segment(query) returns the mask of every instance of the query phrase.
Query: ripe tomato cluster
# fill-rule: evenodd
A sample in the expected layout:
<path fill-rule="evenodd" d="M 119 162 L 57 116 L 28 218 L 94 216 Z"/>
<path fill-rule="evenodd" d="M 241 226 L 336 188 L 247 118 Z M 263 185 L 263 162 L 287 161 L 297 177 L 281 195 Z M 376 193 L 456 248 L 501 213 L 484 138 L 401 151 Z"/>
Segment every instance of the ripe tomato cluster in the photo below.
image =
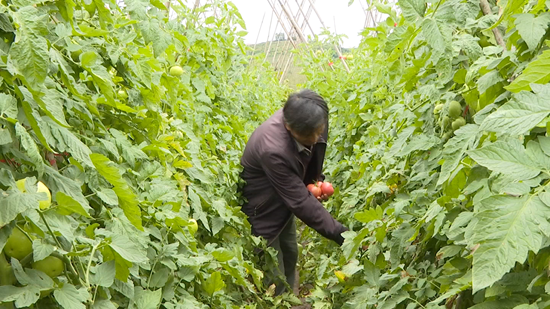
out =
<path fill-rule="evenodd" d="M 309 184 L 307 187 L 310 192 L 317 198 L 323 196 L 321 195 L 325 195 L 330 196 L 334 194 L 334 189 L 331 183 L 329 182 L 324 182 L 318 181 L 317 183 L 313 184 Z"/>

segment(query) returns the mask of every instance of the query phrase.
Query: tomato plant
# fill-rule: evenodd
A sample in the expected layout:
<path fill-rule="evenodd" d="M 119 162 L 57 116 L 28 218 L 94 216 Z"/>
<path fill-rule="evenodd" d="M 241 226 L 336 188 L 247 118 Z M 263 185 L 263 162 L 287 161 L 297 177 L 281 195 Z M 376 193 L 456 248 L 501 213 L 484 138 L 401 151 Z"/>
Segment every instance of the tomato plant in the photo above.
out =
<path fill-rule="evenodd" d="M 266 292 L 253 248 L 262 247 L 262 240 L 253 236 L 241 211 L 241 196 L 235 194 L 239 185 L 239 157 L 252 130 L 277 109 L 289 90 L 278 86 L 277 76 L 267 65 L 247 68 L 246 47 L 242 39 L 245 25 L 234 4 L 218 2 L 214 6 L 210 4 L 194 9 L 172 2 L 169 9 L 162 2 L 145 0 L 111 1 L 8 1 L 0 7 L 0 207 L 0 302 L 12 308 L 218 308 L 274 306 L 275 298 L 258 299 L 254 296 Z"/>
<path fill-rule="evenodd" d="M 489 2 L 489 11 L 500 12 L 499 17 L 481 12 L 479 1 L 413 1 L 398 1 L 396 8 L 381 1 L 372 4 L 388 16 L 387 20 L 364 32 L 348 74 L 340 63 L 333 63 L 334 70 L 320 70 L 326 60 L 303 56 L 303 74 L 309 79 L 304 86 L 317 91 L 330 102 L 331 131 L 325 172 L 339 189 L 339 194 L 327 203 L 327 208 L 350 228 L 341 251 L 325 246 L 329 243 L 302 226 L 301 240 L 303 256 L 300 274 L 314 308 L 546 308 L 550 307 L 548 265 L 550 258 L 548 224 L 550 218 L 548 125 L 550 110 L 542 108 L 548 104 L 549 61 L 548 2 Z M 503 35 L 504 45 L 499 45 L 491 28 Z M 319 46 L 339 39 L 328 34 Z M 533 24 L 539 25 L 536 32 L 527 30 Z"/>

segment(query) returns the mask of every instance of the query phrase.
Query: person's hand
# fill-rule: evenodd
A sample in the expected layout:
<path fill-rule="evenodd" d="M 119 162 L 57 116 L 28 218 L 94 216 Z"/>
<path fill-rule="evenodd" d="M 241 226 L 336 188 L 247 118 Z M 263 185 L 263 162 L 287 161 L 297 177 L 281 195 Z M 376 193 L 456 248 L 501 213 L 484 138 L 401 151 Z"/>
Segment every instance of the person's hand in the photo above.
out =
<path fill-rule="evenodd" d="M 322 195 L 317 197 L 317 199 L 321 202 L 328 200 L 329 196 L 326 194 L 322 194 Z"/>

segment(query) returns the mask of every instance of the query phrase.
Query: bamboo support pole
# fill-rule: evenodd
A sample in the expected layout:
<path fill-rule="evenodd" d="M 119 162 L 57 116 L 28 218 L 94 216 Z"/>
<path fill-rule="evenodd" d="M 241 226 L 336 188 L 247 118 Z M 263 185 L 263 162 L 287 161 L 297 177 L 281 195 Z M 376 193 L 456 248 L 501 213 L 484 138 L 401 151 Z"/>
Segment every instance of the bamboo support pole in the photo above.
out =
<path fill-rule="evenodd" d="M 264 12 L 258 32 L 253 49 L 252 53 L 252 57 L 253 56 L 256 49 L 256 45 L 257 45 L 260 34 L 263 24 L 265 16 L 265 12 Z"/>
<path fill-rule="evenodd" d="M 499 29 L 496 27 L 492 29 L 496 42 L 505 49 L 503 50 L 507 50 L 506 45 L 504 41 L 503 36 Z M 491 7 L 487 0 L 480 0 L 480 7 L 484 15 L 492 15 L 492 12 Z"/>
<path fill-rule="evenodd" d="M 273 54 L 272 61 L 271 59 L 272 66 L 275 62 L 276 58 L 281 52 L 278 47 L 277 49 Z M 275 9 L 273 9 L 273 11 L 278 20 L 278 21 L 276 24 L 276 29 L 280 24 L 282 25 L 281 21 Z M 276 30 L 273 37 L 275 37 L 277 33 L 276 34 Z M 274 40 L 273 38 L 271 42 L 275 41 Z M 288 2 L 285 0 L 285 4 Z M 285 42 L 285 44 L 288 44 L 288 42 Z M 279 48 L 279 43 L 277 45 Z M 282 10 L 281 8 L 281 12 L 282 14 Z M 271 45 L 270 46 L 271 48 Z"/>
<path fill-rule="evenodd" d="M 297 23 L 294 19 L 294 18 L 284 5 L 283 5 L 281 0 L 278 0 L 282 7 L 284 12 L 294 29 L 294 30 L 297 34 L 303 43 L 306 43 L 307 41 L 301 31 Z"/>
<path fill-rule="evenodd" d="M 274 4 L 272 4 L 270 0 L 267 0 L 271 7 L 274 12 L 276 12 L 276 15 L 284 31 L 288 38 L 291 42 L 295 49 L 297 47 L 296 44 L 290 35 L 289 31 L 288 31 L 283 22 L 281 15 L 277 13 L 275 9 Z"/>
<path fill-rule="evenodd" d="M 275 67 L 282 67 L 283 69 L 283 74 L 285 70 L 285 63 L 287 62 L 286 60 L 290 50 L 291 50 L 289 47 L 288 40 L 283 47 L 284 53 L 282 57 L 283 58 L 278 59 L 278 60 Z M 296 18 L 299 18 L 299 16 L 300 15 L 296 14 Z M 302 6 L 304 4 L 305 0 L 303 0 L 302 2 Z"/>
<path fill-rule="evenodd" d="M 340 59 L 344 66 L 347 72 L 350 73 L 349 68 L 345 60 L 342 56 L 341 52 L 337 44 L 335 42 L 334 46 Z M 324 28 L 326 28 L 326 27 L 320 15 L 312 1 L 313 0 L 308 0 L 313 8 L 314 11 L 319 19 L 319 20 Z"/>
<path fill-rule="evenodd" d="M 268 29 L 268 33 L 266 42 L 264 46 L 264 54 L 267 55 L 268 43 L 269 37 L 271 33 L 271 30 L 273 18 L 274 14 L 272 10 L 270 21 Z"/>

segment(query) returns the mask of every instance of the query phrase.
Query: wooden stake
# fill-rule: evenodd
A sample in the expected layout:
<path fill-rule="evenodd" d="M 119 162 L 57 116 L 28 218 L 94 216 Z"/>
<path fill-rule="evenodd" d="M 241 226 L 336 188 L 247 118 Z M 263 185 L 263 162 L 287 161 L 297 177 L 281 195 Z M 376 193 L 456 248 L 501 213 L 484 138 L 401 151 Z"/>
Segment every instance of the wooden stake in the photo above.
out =
<path fill-rule="evenodd" d="M 499 29 L 496 27 L 492 29 L 496 42 L 505 49 L 503 50 L 507 50 L 502 34 Z M 487 0 L 480 0 L 480 6 L 482 11 L 484 15 L 492 15 L 492 12 L 491 7 Z"/>
<path fill-rule="evenodd" d="M 287 41 L 284 46 L 283 51 L 284 49 L 284 53 L 282 57 L 283 58 L 278 59 L 276 66 L 277 67 L 281 66 L 283 69 L 283 74 L 285 70 L 285 65 L 286 61 L 285 61 L 289 52 L 291 49 L 289 46 L 288 41 Z M 300 14 L 296 14 L 296 18 L 298 18 Z M 306 0 L 304 0 L 302 2 L 302 6 L 305 1 Z M 287 3 L 287 1 L 284 2 Z M 293 33 L 292 31 L 291 33 Z"/>
<path fill-rule="evenodd" d="M 275 33 L 274 31 L 274 33 L 271 42 L 273 42 L 275 37 L 277 34 L 276 30 L 280 23 L 282 25 L 278 15 L 275 9 L 273 9 L 273 11 L 278 19 L 280 21 L 276 23 Z M 280 54 L 281 53 L 279 49 L 277 49 L 274 53 L 271 62 L 274 68 L 276 69 L 274 65 L 275 63 L 276 56 Z M 277 44 L 278 48 L 280 44 L 278 42 Z M 285 5 L 287 2 L 287 0 L 285 0 Z M 289 43 L 287 42 L 285 42 L 285 45 Z M 282 14 L 282 10 L 281 8 L 281 12 Z M 271 49 L 271 44 L 270 47 Z"/>
<path fill-rule="evenodd" d="M 292 39 L 289 32 L 285 26 L 281 17 L 280 14 L 277 13 L 274 6 L 271 2 L 271 0 L 267 0 L 270 5 L 275 12 L 280 24 L 281 24 L 282 27 L 288 38 L 291 42 L 295 49 L 297 47 L 295 42 Z M 308 0 L 310 1 L 312 0 Z M 284 10 L 284 7 L 283 8 Z"/>
<path fill-rule="evenodd" d="M 277 27 L 278 29 L 279 24 L 280 23 L 276 22 L 273 34 L 271 37 L 270 41 L 268 35 L 269 44 L 268 49 L 265 55 L 264 62 L 267 60 L 269 53 L 271 50 L 272 43 L 274 40 L 275 36 L 277 32 Z M 273 12 L 272 12 L 273 14 L 275 13 Z"/>
<path fill-rule="evenodd" d="M 271 28 L 274 14 L 272 10 L 271 16 L 270 19 L 270 21 L 268 31 L 267 39 L 264 46 L 264 54 L 267 55 L 266 52 L 267 52 L 268 44 L 269 37 L 271 33 Z"/>
<path fill-rule="evenodd" d="M 262 18 L 262 19 L 258 32 L 255 42 L 252 53 L 252 56 L 254 56 L 254 53 L 256 49 L 256 47 L 259 37 L 263 24 L 265 16 L 265 11 L 264 14 Z"/>
<path fill-rule="evenodd" d="M 286 9 L 281 0 L 278 0 L 283 9 L 284 12 L 294 28 L 295 31 L 298 35 L 302 41 L 304 43 L 308 42 L 307 41 L 303 35 L 294 18 L 288 10 Z"/>
<path fill-rule="evenodd" d="M 308 9 L 307 15 L 304 13 L 301 6 L 299 6 L 299 10 L 304 17 L 305 20 L 303 21 L 306 23 L 312 34 L 313 35 L 315 35 L 315 33 L 308 20 L 311 12 L 312 8 L 310 5 Z M 298 0 L 295 0 L 297 4 L 298 4 Z"/>
<path fill-rule="evenodd" d="M 340 59 L 342 62 L 347 72 L 350 73 L 349 68 L 339 49 L 338 45 L 335 43 L 334 42 L 334 46 Z M 319 20 L 324 28 L 327 28 L 322 20 L 322 19 L 316 8 L 312 2 L 312 0 L 308 0 L 310 3 L 319 19 Z"/>

